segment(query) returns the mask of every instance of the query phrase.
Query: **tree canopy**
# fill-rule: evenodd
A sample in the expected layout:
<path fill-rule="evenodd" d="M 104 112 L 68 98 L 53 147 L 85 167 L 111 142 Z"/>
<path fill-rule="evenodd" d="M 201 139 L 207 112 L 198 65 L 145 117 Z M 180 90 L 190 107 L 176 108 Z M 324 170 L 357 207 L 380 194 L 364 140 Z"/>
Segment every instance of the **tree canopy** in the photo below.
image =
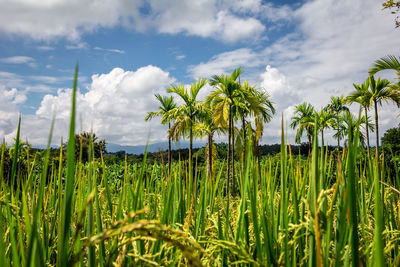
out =
<path fill-rule="evenodd" d="M 382 9 L 387 9 L 391 10 L 391 13 L 394 14 L 396 15 L 395 21 L 395 26 L 397 27 L 395 28 L 400 27 L 400 15 L 397 15 L 395 14 L 399 14 L 400 12 L 400 1 L 388 0 L 387 1 L 382 4 L 382 5 L 384 8 Z"/>
<path fill-rule="evenodd" d="M 87 132 L 83 132 L 79 134 L 75 134 L 75 155 L 76 160 L 81 160 L 81 162 L 87 162 L 89 159 L 89 147 L 91 143 L 92 141 L 93 143 L 93 149 L 94 157 L 96 158 L 100 158 L 101 153 L 105 154 L 106 152 L 106 143 L 105 139 L 100 139 L 95 135 L 97 134 Z M 64 149 L 62 150 L 66 151 L 67 143 L 63 143 Z"/>

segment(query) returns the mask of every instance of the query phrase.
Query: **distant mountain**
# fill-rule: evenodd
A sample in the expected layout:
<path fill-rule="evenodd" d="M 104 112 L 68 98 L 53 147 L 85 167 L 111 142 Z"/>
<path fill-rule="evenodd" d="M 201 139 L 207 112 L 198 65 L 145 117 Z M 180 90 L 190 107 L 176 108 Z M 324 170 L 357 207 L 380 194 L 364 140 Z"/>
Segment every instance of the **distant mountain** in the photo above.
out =
<path fill-rule="evenodd" d="M 113 153 L 120 151 L 124 151 L 129 154 L 143 154 L 145 151 L 146 146 L 145 145 L 133 146 L 124 146 L 116 144 L 110 144 L 112 143 L 108 144 L 107 145 L 107 151 Z M 148 152 L 157 152 L 163 150 L 168 150 L 168 142 L 158 142 L 160 143 L 156 143 L 150 144 L 148 146 Z M 176 143 L 172 142 L 172 149 L 180 149 L 189 148 L 189 142 L 185 141 L 181 142 Z M 194 142 L 193 144 L 193 148 L 198 148 L 202 147 L 206 145 L 206 142 Z"/>

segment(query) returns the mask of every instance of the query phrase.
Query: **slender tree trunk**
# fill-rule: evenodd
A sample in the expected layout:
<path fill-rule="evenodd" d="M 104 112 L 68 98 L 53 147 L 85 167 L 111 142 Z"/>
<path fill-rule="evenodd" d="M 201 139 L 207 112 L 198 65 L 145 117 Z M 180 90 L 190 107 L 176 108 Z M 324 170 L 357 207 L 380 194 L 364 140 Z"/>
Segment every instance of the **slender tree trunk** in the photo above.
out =
<path fill-rule="evenodd" d="M 229 107 L 229 111 L 228 128 L 228 145 L 227 158 L 227 162 L 226 179 L 226 194 L 228 197 L 229 191 L 229 185 L 230 167 L 230 162 L 231 144 L 231 107 Z"/>
<path fill-rule="evenodd" d="M 369 136 L 369 132 L 368 115 L 367 109 L 368 108 L 364 107 L 365 112 L 365 116 L 366 120 L 365 123 L 366 131 L 367 147 L 367 151 L 369 160 L 371 160 L 370 147 Z"/>
<path fill-rule="evenodd" d="M 213 165 L 212 158 L 212 151 L 213 141 L 212 133 L 210 133 L 208 137 L 208 178 L 210 179 L 212 176 L 212 163 Z"/>
<path fill-rule="evenodd" d="M 234 124 L 233 118 L 230 120 L 232 120 L 231 124 L 232 130 L 231 136 L 232 140 L 232 150 L 231 148 L 232 154 L 231 161 L 232 165 L 231 169 L 232 173 L 232 196 L 235 196 L 236 194 L 236 188 L 235 183 L 236 185 L 235 174 L 235 147 L 234 149 L 235 142 L 234 137 L 235 139 Z"/>
<path fill-rule="evenodd" d="M 308 138 L 309 152 L 308 154 L 312 153 L 311 152 L 311 147 L 312 143 L 311 136 L 310 134 L 307 134 Z"/>
<path fill-rule="evenodd" d="M 169 144 L 168 153 L 168 176 L 170 176 L 171 170 L 172 159 L 171 150 L 171 138 L 172 137 L 168 136 L 168 144 L 169 142 L 168 146 Z M 170 123 L 169 121 L 169 132 L 171 127 Z"/>
<path fill-rule="evenodd" d="M 340 140 L 338 136 L 337 141 L 337 156 L 339 160 L 340 157 Z"/>
<path fill-rule="evenodd" d="M 376 141 L 376 149 L 375 154 L 378 166 L 379 172 L 379 180 L 380 178 L 380 171 L 381 169 L 379 157 L 379 132 L 378 119 L 377 102 L 378 101 L 374 100 L 375 116 L 375 123 Z"/>

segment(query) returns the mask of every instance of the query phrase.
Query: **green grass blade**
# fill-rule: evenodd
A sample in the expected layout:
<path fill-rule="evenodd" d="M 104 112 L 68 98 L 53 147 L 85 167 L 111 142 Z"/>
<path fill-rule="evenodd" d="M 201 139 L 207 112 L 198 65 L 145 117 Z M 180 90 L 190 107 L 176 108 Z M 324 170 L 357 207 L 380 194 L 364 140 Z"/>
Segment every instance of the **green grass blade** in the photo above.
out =
<path fill-rule="evenodd" d="M 17 133 L 15 141 L 13 157 L 12 165 L 11 178 L 11 187 L 12 189 L 15 185 L 16 175 L 18 160 L 19 149 L 20 137 L 20 130 L 21 120 L 21 116 L 19 116 L 18 126 L 17 129 Z"/>
<path fill-rule="evenodd" d="M 376 165 L 376 161 L 375 160 L 374 173 L 374 186 L 375 206 L 374 215 L 375 219 L 374 240 L 373 251 L 374 249 L 374 262 L 375 266 L 382 267 L 380 266 L 385 266 L 384 253 L 384 244 L 383 240 L 382 233 L 384 229 L 383 206 L 382 200 L 380 194 L 380 188 L 379 175 L 378 173 L 379 169 Z"/>
<path fill-rule="evenodd" d="M 73 201 L 73 197 L 75 181 L 75 127 L 76 105 L 76 93 L 77 85 L 78 69 L 78 65 L 76 65 L 75 72 L 73 88 L 72 93 L 72 98 L 71 113 L 69 135 L 67 153 L 67 174 L 65 188 L 63 207 L 62 219 L 60 227 L 59 236 L 59 248 L 57 265 L 60 266 L 65 267 L 69 265 L 69 241 L 71 221 L 72 213 Z"/>

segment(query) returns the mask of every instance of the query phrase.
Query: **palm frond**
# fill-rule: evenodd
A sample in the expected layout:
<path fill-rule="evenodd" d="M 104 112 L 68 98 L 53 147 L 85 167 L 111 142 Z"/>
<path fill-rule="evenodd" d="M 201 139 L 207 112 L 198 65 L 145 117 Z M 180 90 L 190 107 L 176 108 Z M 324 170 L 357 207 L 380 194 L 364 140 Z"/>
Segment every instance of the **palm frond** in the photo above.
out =
<path fill-rule="evenodd" d="M 398 76 L 400 72 L 400 63 L 396 56 L 392 55 L 388 55 L 385 57 L 383 57 L 379 59 L 376 61 L 375 62 L 369 72 L 370 75 L 373 75 L 380 71 L 385 70 L 392 69 L 390 70 L 395 70 L 398 72 Z"/>

